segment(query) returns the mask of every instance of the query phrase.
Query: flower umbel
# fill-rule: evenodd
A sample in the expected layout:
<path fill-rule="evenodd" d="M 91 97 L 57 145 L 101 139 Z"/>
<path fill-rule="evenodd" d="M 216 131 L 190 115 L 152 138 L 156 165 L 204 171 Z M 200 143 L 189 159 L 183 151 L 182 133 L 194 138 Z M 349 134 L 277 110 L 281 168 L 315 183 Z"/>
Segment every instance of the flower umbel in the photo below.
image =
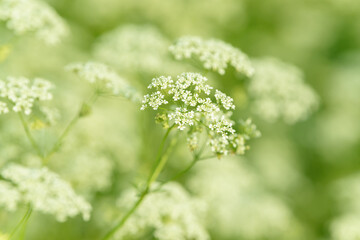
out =
<path fill-rule="evenodd" d="M 91 205 L 81 197 L 77 195 L 68 183 L 63 180 L 56 174 L 52 172 L 45 167 L 39 169 L 37 168 L 28 168 L 15 164 L 11 164 L 3 169 L 0 174 L 14 185 L 13 189 L 9 188 L 10 184 L 6 185 L 2 184 L 2 189 L 13 192 L 12 196 L 16 200 L 21 196 L 20 198 L 23 203 L 30 203 L 34 210 L 55 215 L 56 219 L 61 222 L 66 221 L 68 217 L 73 217 L 78 214 L 82 214 L 84 220 L 90 220 Z M 8 204 L 8 208 L 12 208 L 17 207 Z M 14 190 L 18 191 L 18 195 L 15 191 Z"/>
<path fill-rule="evenodd" d="M 129 85 L 125 79 L 121 77 L 113 70 L 108 66 L 104 64 L 97 62 L 88 62 L 84 63 L 75 63 L 69 64 L 66 68 L 67 70 L 75 73 L 81 78 L 89 82 L 95 86 L 100 93 L 110 91 L 114 95 L 118 95 L 136 101 L 138 98 L 137 92 L 134 88 Z"/>
<path fill-rule="evenodd" d="M 204 68 L 215 71 L 222 75 L 225 74 L 225 69 L 230 65 L 234 67 L 236 71 L 241 73 L 249 77 L 253 75 L 254 70 L 249 59 L 246 54 L 231 45 L 219 40 L 215 39 L 205 40 L 199 37 L 189 36 L 179 38 L 176 43 L 169 47 L 170 52 L 174 55 L 176 59 L 180 60 L 185 59 L 189 59 L 194 57 L 202 63 Z"/>
<path fill-rule="evenodd" d="M 282 118 L 287 123 L 291 124 L 307 118 L 318 106 L 318 97 L 314 90 L 304 82 L 303 75 L 299 69 L 291 65 L 280 61 L 276 59 L 263 59 L 254 61 L 253 60 L 256 72 L 249 84 L 249 94 L 254 100 L 252 106 L 255 112 L 261 117 L 270 122 Z"/>
<path fill-rule="evenodd" d="M 7 27 L 12 30 L 18 35 L 21 35 L 30 32 L 35 32 L 36 36 L 47 44 L 52 45 L 59 43 L 62 38 L 68 33 L 68 29 L 64 21 L 52 8 L 42 1 L 34 0 L 2 0 L 0 3 L 0 20 L 7 21 Z"/>
<path fill-rule="evenodd" d="M 232 114 L 231 110 L 235 109 L 232 98 L 217 89 L 212 97 L 212 87 L 206 84 L 208 79 L 200 74 L 196 73 L 181 73 L 175 81 L 170 77 L 162 77 L 154 78 L 148 88 L 154 92 L 144 96 L 141 109 L 151 108 L 160 112 L 156 120 L 166 126 L 175 125 L 181 131 L 187 130 L 189 136 L 189 144 L 191 149 L 197 148 L 198 144 L 195 141 L 202 132 L 206 132 L 208 139 L 207 144 L 210 145 L 212 151 L 219 156 L 232 153 L 243 154 L 246 148 L 245 144 L 245 140 L 249 138 L 248 135 L 238 134 L 235 129 L 235 122 L 230 119 Z"/>
<path fill-rule="evenodd" d="M 46 101 L 51 100 L 53 96 L 49 91 L 54 87 L 49 81 L 39 78 L 35 78 L 32 82 L 28 79 L 24 77 L 7 77 L 6 81 L 0 80 L 0 101 L 0 114 L 9 112 L 9 107 L 15 112 L 24 112 L 27 116 L 31 113 L 35 102 L 40 101 Z"/>

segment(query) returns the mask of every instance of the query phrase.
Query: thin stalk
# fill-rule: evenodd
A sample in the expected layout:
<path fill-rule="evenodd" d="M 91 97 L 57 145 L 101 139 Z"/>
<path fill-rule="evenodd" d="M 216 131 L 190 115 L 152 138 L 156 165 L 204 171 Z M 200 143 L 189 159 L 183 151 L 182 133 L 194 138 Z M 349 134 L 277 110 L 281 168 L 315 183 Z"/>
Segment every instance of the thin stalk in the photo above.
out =
<path fill-rule="evenodd" d="M 11 240 L 14 236 L 17 231 L 24 223 L 25 221 L 26 223 L 31 215 L 32 211 L 32 209 L 30 205 L 29 205 L 27 210 L 23 217 L 22 218 L 18 223 L 10 234 L 9 236 L 9 240 Z"/>
<path fill-rule="evenodd" d="M 132 214 L 133 214 L 143 201 L 147 195 L 150 191 L 151 184 L 156 180 L 163 169 L 168 159 L 168 154 L 163 155 L 163 150 L 167 139 L 170 133 L 174 126 L 174 125 L 168 129 L 163 138 L 158 151 L 156 164 L 153 169 L 147 181 L 145 188 L 140 195 L 139 199 L 137 200 L 131 208 L 120 220 L 102 239 L 107 240 L 111 238 L 126 222 Z"/>
<path fill-rule="evenodd" d="M 80 118 L 79 113 L 69 122 L 69 123 L 60 136 L 55 143 L 51 149 L 43 159 L 43 165 L 47 165 L 49 161 L 53 155 L 60 147 L 63 141 L 70 131 Z"/>
<path fill-rule="evenodd" d="M 72 128 L 80 118 L 80 113 L 82 109 L 80 108 L 79 112 L 77 114 L 70 122 L 65 129 L 46 156 L 43 155 L 37 143 L 33 137 L 27 124 L 21 112 L 18 114 L 25 131 L 26 134 L 33 147 L 37 152 L 37 153 L 42 160 L 43 161 L 43 165 L 47 165 L 47 164 L 52 156 L 59 148 L 64 139 L 68 134 Z M 9 237 L 9 240 L 10 240 L 22 225 L 23 229 L 23 230 L 20 237 L 23 239 L 25 234 L 25 228 L 28 221 L 32 213 L 32 209 L 30 205 L 29 205 L 28 209 L 25 214 L 20 221 L 15 227 L 11 233 Z M 98 98 L 98 94 L 94 92 L 94 95 L 90 98 L 89 102 L 90 104 L 94 104 Z"/>
<path fill-rule="evenodd" d="M 203 153 L 206 144 L 204 142 L 204 144 L 201 148 L 198 153 L 194 154 L 194 156 L 192 162 L 184 169 L 179 172 L 174 176 L 172 177 L 168 180 L 162 183 L 161 186 L 162 186 L 171 181 L 172 181 L 176 180 L 180 178 L 192 169 L 197 162 L 208 159 L 216 157 L 215 155 L 208 156 L 204 157 L 201 157 L 202 152 Z"/>
<path fill-rule="evenodd" d="M 53 146 L 43 159 L 43 165 L 47 165 L 52 156 L 53 156 L 60 147 L 64 139 L 66 138 L 70 131 L 75 125 L 80 118 L 81 116 L 82 107 L 80 107 L 80 109 L 77 113 L 65 128 L 64 130 Z M 95 103 L 99 95 L 96 93 L 94 93 L 90 99 L 89 101 L 89 105 L 91 105 Z"/>
<path fill-rule="evenodd" d="M 199 158 L 196 156 L 195 156 L 192 162 L 184 169 L 178 173 L 174 176 L 164 183 L 164 184 L 168 182 L 173 181 L 178 179 L 184 175 L 191 170 L 193 166 L 198 162 Z"/>
<path fill-rule="evenodd" d="M 190 171 L 195 164 L 199 161 L 200 157 L 198 154 L 196 154 L 191 162 L 187 167 L 179 172 L 174 176 L 169 179 L 161 184 L 161 186 L 165 185 L 167 183 L 178 179 L 184 175 L 189 171 Z"/>
<path fill-rule="evenodd" d="M 36 151 L 38 156 L 42 159 L 44 158 L 44 157 L 40 149 L 40 148 L 37 143 L 33 137 L 27 124 L 22 113 L 20 112 L 19 111 L 18 115 L 20 119 L 26 134 L 26 135 L 30 142 L 32 146 L 35 150 Z"/>
<path fill-rule="evenodd" d="M 26 229 L 28 221 L 32 213 L 32 210 L 27 216 L 24 223 L 23 224 L 20 235 L 20 240 L 23 240 L 25 236 Z"/>

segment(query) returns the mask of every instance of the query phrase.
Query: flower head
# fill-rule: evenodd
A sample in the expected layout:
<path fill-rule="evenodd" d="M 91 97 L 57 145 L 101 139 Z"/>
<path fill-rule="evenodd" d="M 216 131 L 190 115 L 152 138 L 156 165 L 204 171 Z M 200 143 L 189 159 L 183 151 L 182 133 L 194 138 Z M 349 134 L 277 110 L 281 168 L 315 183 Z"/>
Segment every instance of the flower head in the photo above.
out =
<path fill-rule="evenodd" d="M 85 63 L 76 63 L 70 64 L 65 68 L 69 71 L 73 72 L 83 79 L 89 82 L 93 85 L 100 91 L 109 91 L 113 94 L 122 96 L 135 101 L 139 98 L 134 88 L 129 85 L 125 79 L 121 77 L 113 70 L 108 66 L 104 64 L 96 62 L 87 62 Z"/>
<path fill-rule="evenodd" d="M 176 59 L 180 60 L 185 59 L 195 58 L 201 62 L 202 62 L 204 68 L 215 71 L 222 75 L 225 74 L 225 69 L 230 65 L 234 67 L 237 71 L 247 76 L 253 76 L 254 70 L 248 57 L 242 52 L 238 49 L 229 44 L 219 40 L 214 39 L 206 40 L 199 37 L 187 36 L 188 37 L 183 37 L 177 40 L 175 44 L 174 44 L 169 47 L 170 52 L 174 55 Z"/>
<path fill-rule="evenodd" d="M 159 111 L 157 121 L 162 123 L 165 126 L 175 125 L 181 131 L 187 130 L 189 137 L 189 145 L 192 150 L 198 145 L 195 141 L 197 140 L 201 132 L 206 132 L 209 140 L 207 142 L 213 152 L 219 156 L 231 153 L 243 154 L 246 148 L 245 141 L 249 138 L 248 135 L 243 135 L 236 132 L 235 127 L 235 122 L 230 119 L 232 114 L 231 110 L 235 109 L 232 98 L 216 89 L 214 96 L 211 94 L 213 88 L 207 84 L 208 79 L 200 74 L 196 73 L 183 73 L 174 80 L 170 77 L 161 76 L 153 79 L 149 87 L 153 92 L 144 96 L 142 103 L 142 110 L 149 108 Z"/>
<path fill-rule="evenodd" d="M 2 0 L 0 3 L 0 20 L 7 21 L 7 27 L 15 32 L 16 34 L 21 35 L 30 32 L 34 32 L 38 38 L 42 40 L 46 43 L 51 45 L 56 44 L 67 34 L 68 30 L 67 26 L 63 20 L 52 8 L 42 1 L 34 0 Z"/>
<path fill-rule="evenodd" d="M 303 76 L 300 70 L 293 66 L 275 59 L 263 59 L 254 61 L 256 73 L 251 80 L 249 86 L 249 94 L 254 100 L 252 106 L 255 112 L 256 113 L 267 121 L 274 121 L 282 118 L 287 123 L 291 124 L 307 118 L 318 106 L 318 96 L 311 87 L 304 83 Z"/>
<path fill-rule="evenodd" d="M 24 77 L 7 77 L 6 81 L 0 80 L 0 99 L 4 99 L 0 103 L 0 114 L 9 112 L 9 104 L 14 112 L 23 112 L 28 116 L 31 112 L 35 102 L 40 101 L 46 101 L 51 100 L 53 96 L 49 91 L 54 87 L 49 81 L 39 78 L 35 78 L 32 82 L 28 79 Z"/>
<path fill-rule="evenodd" d="M 26 204 L 29 203 L 36 210 L 41 212 L 55 215 L 56 219 L 61 222 L 65 221 L 69 217 L 73 217 L 78 214 L 82 214 L 84 220 L 90 220 L 91 205 L 85 201 L 82 197 L 76 195 L 76 194 L 69 184 L 63 180 L 56 174 L 44 167 L 42 168 L 29 168 L 15 164 L 11 164 L 3 169 L 0 174 L 14 186 L 11 188 L 7 187 L 7 191 L 12 193 L 13 198 L 19 201 L 19 194 L 22 202 Z M 2 189 L 6 189 L 6 185 L 2 184 L 3 185 Z"/>

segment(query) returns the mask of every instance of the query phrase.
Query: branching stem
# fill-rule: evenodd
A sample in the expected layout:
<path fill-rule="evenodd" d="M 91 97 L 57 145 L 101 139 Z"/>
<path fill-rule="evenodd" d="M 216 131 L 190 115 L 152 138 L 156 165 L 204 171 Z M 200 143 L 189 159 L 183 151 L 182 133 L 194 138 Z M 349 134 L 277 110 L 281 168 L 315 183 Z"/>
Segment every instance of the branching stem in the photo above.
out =
<path fill-rule="evenodd" d="M 132 214 L 133 214 L 143 201 L 150 191 L 150 188 L 153 182 L 156 181 L 159 175 L 162 171 L 168 159 L 168 152 L 164 154 L 163 155 L 163 150 L 167 139 L 170 133 L 174 126 L 174 125 L 169 128 L 168 129 L 164 136 L 160 145 L 159 148 L 156 160 L 156 164 L 148 178 L 145 188 L 141 193 L 138 200 L 137 200 L 131 208 L 109 232 L 101 239 L 106 240 L 107 240 L 111 238 L 117 231 L 121 229 Z M 171 144 L 172 146 L 175 144 Z"/>

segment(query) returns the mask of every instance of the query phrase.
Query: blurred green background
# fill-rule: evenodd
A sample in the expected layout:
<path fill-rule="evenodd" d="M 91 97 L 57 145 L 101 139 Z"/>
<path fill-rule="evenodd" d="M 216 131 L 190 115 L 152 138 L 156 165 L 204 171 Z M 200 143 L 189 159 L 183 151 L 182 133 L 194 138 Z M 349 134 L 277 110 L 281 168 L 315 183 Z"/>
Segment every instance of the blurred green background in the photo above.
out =
<path fill-rule="evenodd" d="M 55 82 L 54 101 L 61 114 L 58 123 L 54 128 L 36 131 L 36 135 L 45 149 L 77 110 L 78 105 L 89 91 L 78 79 L 62 70 L 66 64 L 76 61 L 101 60 L 113 66 L 119 73 L 144 92 L 152 77 L 198 70 L 193 66 L 173 60 L 167 52 L 167 47 L 179 37 L 189 35 L 220 39 L 242 50 L 252 58 L 275 57 L 303 69 L 306 82 L 317 92 L 320 98 L 320 108 L 306 120 L 292 125 L 280 121 L 269 123 L 254 115 L 247 107 L 248 98 L 243 87 L 244 81 L 236 80 L 231 72 L 223 76 L 210 73 L 209 78 L 214 84 L 232 96 L 240 107 L 235 116 L 243 118 L 251 117 L 262 133 L 262 137 L 251 142 L 251 150 L 242 158 L 237 159 L 234 167 L 231 159 L 221 159 L 222 163 L 230 169 L 238 167 L 241 171 L 233 173 L 222 172 L 235 184 L 233 188 L 237 192 L 243 182 L 252 182 L 240 193 L 254 195 L 248 208 L 239 201 L 234 203 L 224 191 L 218 193 L 224 195 L 220 202 L 230 212 L 215 220 L 216 224 L 209 230 L 213 239 L 224 239 L 289 240 L 296 239 L 317 240 L 334 239 L 351 240 L 360 239 L 360 153 L 360 1 L 350 0 L 146 0 L 47 0 L 70 26 L 70 34 L 57 46 L 50 48 L 31 36 L 22 36 L 17 39 L 8 58 L 0 66 L 0 78 L 10 75 L 31 77 L 40 76 Z M 96 104 L 92 115 L 82 121 L 68 138 L 61 152 L 57 154 L 50 167 L 70 181 L 76 190 L 87 195 L 94 207 L 93 216 L 91 222 L 83 222 L 77 218 L 61 224 L 56 222 L 51 216 L 36 214 L 29 222 L 27 239 L 96 239 L 107 229 L 113 218 L 119 214 L 115 208 L 115 199 L 123 189 L 145 178 L 162 135 L 162 128 L 155 124 L 151 114 L 140 112 L 135 104 L 113 99 L 103 99 Z M 15 117 L 0 116 L 0 167 L 10 161 L 36 165 L 27 140 L 19 129 L 20 124 Z M 184 143 L 173 153 L 165 177 L 185 167 L 191 158 Z M 101 44 L 115 30 L 124 39 L 111 57 L 101 52 Z M 0 231 L 7 232 L 22 215 L 21 209 L 14 214 L 0 212 Z M 193 182 L 201 182 L 201 165 L 180 181 L 192 191 Z M 12 33 L 0 22 L 0 44 L 6 44 Z M 94 166 L 84 174 L 82 162 L 92 158 Z M 107 165 L 98 172 L 105 161 Z M 242 213 L 249 208 L 247 215 Z"/>

